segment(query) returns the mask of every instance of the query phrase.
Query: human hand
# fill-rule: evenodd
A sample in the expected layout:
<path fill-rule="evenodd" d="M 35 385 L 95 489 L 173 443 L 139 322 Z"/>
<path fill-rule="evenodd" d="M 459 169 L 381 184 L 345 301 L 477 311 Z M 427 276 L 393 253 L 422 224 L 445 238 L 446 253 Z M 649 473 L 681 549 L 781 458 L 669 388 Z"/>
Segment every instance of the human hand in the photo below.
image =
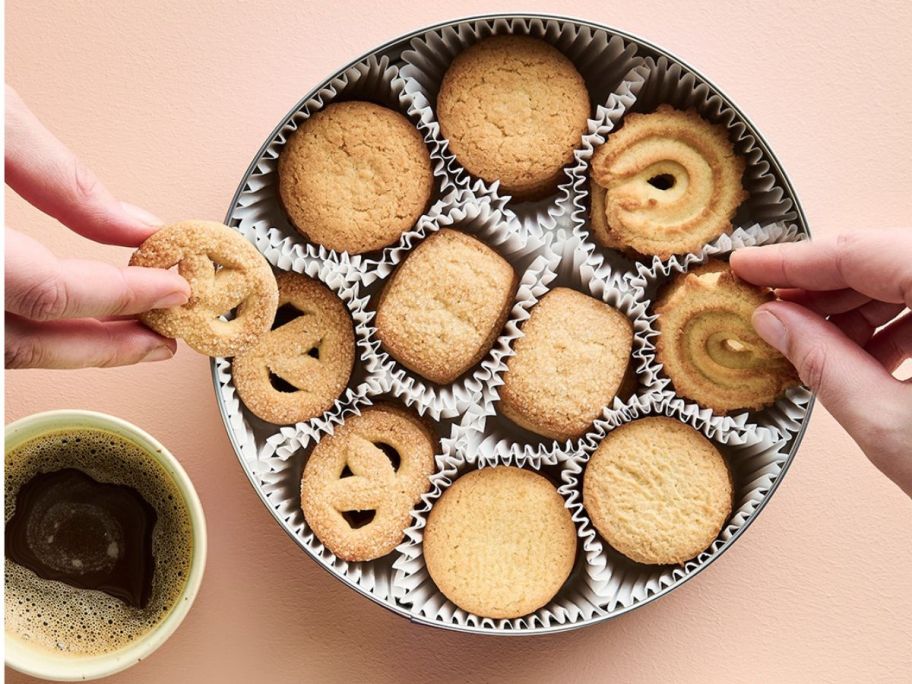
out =
<path fill-rule="evenodd" d="M 185 304 L 191 292 L 185 279 L 168 270 L 131 267 L 120 268 L 105 263 L 75 259 L 59 259 L 34 239 L 7 228 L 5 266 L 5 304 L 6 316 L 5 363 L 7 368 L 32 367 L 65 368 L 120 365 L 171 358 L 177 344 L 151 331 L 131 316 L 153 308 L 165 308 Z M 137 246 L 157 229 L 157 220 L 142 210 L 116 200 L 97 179 L 59 140 L 44 127 L 13 90 L 6 86 L 5 171 L 7 184 L 32 205 L 89 239 L 107 244 Z"/>
<path fill-rule="evenodd" d="M 805 242 L 746 248 L 732 253 L 730 267 L 740 278 L 757 285 L 776 288 L 781 300 L 760 306 L 753 315 L 753 324 L 760 336 L 790 359 L 804 383 L 816 391 L 822 403 L 856 441 L 874 465 L 912 497 L 912 383 L 900 381 L 891 375 L 912 353 L 912 314 L 906 308 L 912 305 L 912 230 L 870 230 Z"/>

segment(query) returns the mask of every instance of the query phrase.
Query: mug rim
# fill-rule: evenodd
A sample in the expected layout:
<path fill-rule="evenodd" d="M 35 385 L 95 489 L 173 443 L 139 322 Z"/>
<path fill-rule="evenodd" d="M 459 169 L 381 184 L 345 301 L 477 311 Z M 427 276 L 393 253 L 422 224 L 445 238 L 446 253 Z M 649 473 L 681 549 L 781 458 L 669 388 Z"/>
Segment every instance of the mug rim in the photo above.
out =
<path fill-rule="evenodd" d="M 46 650 L 33 648 L 5 630 L 5 664 L 16 671 L 36 677 L 58 681 L 77 681 L 104 677 L 120 672 L 145 659 L 161 646 L 176 630 L 185 618 L 196 598 L 204 575 L 207 553 L 207 535 L 204 511 L 191 479 L 175 456 L 159 441 L 143 429 L 123 419 L 101 412 L 79 409 L 59 409 L 32 414 L 6 424 L 4 434 L 4 455 L 28 440 L 51 432 L 72 428 L 109 430 L 132 442 L 157 462 L 172 479 L 188 510 L 191 523 L 192 549 L 190 571 L 179 599 L 161 622 L 144 635 L 125 647 L 104 654 L 67 658 Z"/>

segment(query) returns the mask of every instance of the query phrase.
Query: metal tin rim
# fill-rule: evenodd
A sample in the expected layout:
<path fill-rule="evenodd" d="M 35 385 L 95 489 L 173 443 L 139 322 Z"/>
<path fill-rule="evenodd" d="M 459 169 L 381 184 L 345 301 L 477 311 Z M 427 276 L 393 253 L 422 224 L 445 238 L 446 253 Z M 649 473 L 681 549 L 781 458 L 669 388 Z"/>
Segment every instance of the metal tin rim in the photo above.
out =
<path fill-rule="evenodd" d="M 289 117 L 320 90 L 324 84 L 366 58 L 397 48 L 404 49 L 412 39 L 426 33 L 466 22 L 495 19 L 535 19 L 563 21 L 610 33 L 656 53 L 687 68 L 714 90 L 726 104 L 732 108 L 750 129 L 794 201 L 800 224 L 807 235 L 811 234 L 804 212 L 794 186 L 764 137 L 752 120 L 709 79 L 683 59 L 639 36 L 602 24 L 570 16 L 544 13 L 492 13 L 473 15 L 426 26 L 406 33 L 362 54 L 331 74 L 300 99 L 277 124 L 261 146 L 248 166 L 233 196 L 224 222 L 229 221 L 245 182 L 255 167 L 258 160 Z M 785 476 L 804 437 L 817 396 L 812 394 L 802 425 L 792 439 L 792 445 L 778 476 L 747 520 L 719 549 L 709 560 L 681 579 L 628 607 L 575 623 L 519 630 L 499 631 L 442 623 L 413 616 L 406 608 L 379 599 L 357 585 L 350 582 L 319 562 L 317 564 L 338 581 L 395 614 L 408 618 L 413 623 L 457 632 L 498 636 L 525 636 L 557 633 L 575 630 L 610 620 L 651 603 L 695 577 L 721 557 L 750 526 L 771 499 Z M 255 478 L 245 466 L 240 446 L 231 427 L 225 406 L 218 398 L 218 372 L 214 357 L 210 362 L 212 380 L 221 417 L 238 461 L 257 495 L 283 530 L 307 555 L 316 560 L 310 551 L 283 525 L 280 517 L 266 499 Z"/>

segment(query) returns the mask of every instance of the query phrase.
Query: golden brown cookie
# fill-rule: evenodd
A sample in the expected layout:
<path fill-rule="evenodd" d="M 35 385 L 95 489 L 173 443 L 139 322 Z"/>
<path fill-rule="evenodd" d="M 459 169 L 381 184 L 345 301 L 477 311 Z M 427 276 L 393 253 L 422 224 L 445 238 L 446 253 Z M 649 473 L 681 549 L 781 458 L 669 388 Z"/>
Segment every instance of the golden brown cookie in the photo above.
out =
<path fill-rule="evenodd" d="M 381 557 L 391 552 L 402 540 L 410 521 L 410 511 L 430 486 L 429 478 L 435 470 L 434 456 L 438 446 L 436 436 L 424 421 L 404 407 L 390 404 L 379 404 L 366 409 L 359 415 L 351 416 L 331 435 L 323 438 L 312 452 L 304 468 L 301 490 L 301 505 L 307 523 L 319 540 L 336 556 L 347 561 L 366 561 Z"/>
<path fill-rule="evenodd" d="M 626 316 L 602 301 L 567 288 L 556 288 L 545 295 L 522 326 L 523 336 L 514 342 L 515 355 L 509 358 L 500 391 L 500 406 L 503 414 L 521 426 L 538 434 L 562 441 L 580 437 L 617 394 L 630 364 L 633 335 L 633 326 Z"/>
<path fill-rule="evenodd" d="M 737 279 L 725 262 L 714 260 L 677 277 L 660 294 L 655 307 L 658 328 L 657 359 L 679 394 L 719 413 L 737 409 L 758 409 L 770 404 L 787 388 L 799 384 L 797 372 L 788 360 L 759 337 L 751 322 L 753 311 L 762 304 L 774 299 L 772 292 Z"/>
<path fill-rule="evenodd" d="M 445 74 L 436 102 L 441 129 L 458 161 L 472 174 L 490 182 L 500 180 L 503 191 L 519 200 L 538 199 L 554 192 L 563 174 L 563 168 L 573 160 L 573 154 L 587 128 L 590 104 L 585 82 L 569 59 L 545 41 L 525 36 L 502 35 L 484 39 L 458 55 Z"/>
<path fill-rule="evenodd" d="M 457 230 L 442 229 L 427 238 L 411 252 L 390 278 L 382 293 L 377 312 L 377 334 L 384 348 L 400 363 L 431 381 L 443 384 L 451 382 L 479 362 L 492 347 L 508 316 L 518 284 L 518 277 L 511 265 L 487 245 Z"/>
<path fill-rule="evenodd" d="M 179 307 L 153 310 L 139 316 L 143 322 L 161 335 L 172 338 L 181 338 L 194 349 L 209 356 L 234 356 L 257 342 L 269 329 L 275 315 L 278 296 L 276 280 L 268 263 L 255 247 L 237 232 L 220 223 L 208 221 L 185 221 L 164 227 L 148 238 L 132 255 L 129 265 L 167 269 L 177 266 L 179 274 L 187 280 L 191 288 L 191 297 L 187 303 Z M 231 320 L 222 320 L 221 316 L 232 311 L 236 313 Z"/>
<path fill-rule="evenodd" d="M 280 199 L 293 224 L 309 240 L 330 249 L 358 254 L 379 249 L 396 242 L 403 232 L 411 230 L 430 202 L 434 185 L 430 156 L 421 134 L 407 118 L 398 112 L 369 102 L 348 101 L 331 104 L 306 120 L 289 138 L 281 152 L 278 163 Z"/>
<path fill-rule="evenodd" d="M 355 357 L 355 339 L 352 320 L 343 302 L 322 283 L 299 273 L 286 272 L 278 275 L 279 303 L 278 314 L 272 330 L 262 337 L 255 345 L 232 360 L 232 375 L 239 397 L 250 410 L 261 419 L 276 424 L 288 424 L 308 420 L 331 408 L 348 384 Z"/>
<path fill-rule="evenodd" d="M 741 182 L 746 161 L 736 154 L 723 126 L 709 123 L 693 110 L 683 112 L 663 104 L 654 114 L 627 114 L 621 128 L 611 133 L 606 142 L 593 153 L 591 168 L 594 204 L 600 202 L 598 188 L 604 189 L 604 225 L 599 217 L 592 220 L 594 236 L 606 246 L 622 245 L 642 254 L 667 258 L 672 255 L 695 251 L 721 234 L 732 232 L 731 220 L 740 204 L 747 196 Z"/>
<path fill-rule="evenodd" d="M 583 503 L 596 529 L 613 548 L 635 561 L 647 564 L 671 564 L 682 563 L 696 556 L 712 544 L 730 515 L 732 506 L 732 487 L 728 467 L 723 457 L 710 441 L 690 426 L 668 417 L 647 417 L 624 425 L 610 432 L 595 450 L 584 472 Z"/>
<path fill-rule="evenodd" d="M 458 478 L 431 508 L 424 534 L 423 551 L 429 574 L 442 593 L 463 610 L 486 618 L 514 618 L 529 614 L 552 600 L 569 576 L 575 561 L 577 545 L 576 528 L 563 499 L 552 484 L 541 475 L 515 467 L 497 466 L 473 471 Z"/>

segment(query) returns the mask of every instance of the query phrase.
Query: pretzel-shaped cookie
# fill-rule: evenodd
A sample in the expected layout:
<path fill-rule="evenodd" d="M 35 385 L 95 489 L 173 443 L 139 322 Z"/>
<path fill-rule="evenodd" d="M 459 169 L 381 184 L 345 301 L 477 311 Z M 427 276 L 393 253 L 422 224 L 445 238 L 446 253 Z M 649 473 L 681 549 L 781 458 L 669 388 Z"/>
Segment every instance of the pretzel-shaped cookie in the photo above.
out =
<path fill-rule="evenodd" d="M 304 275 L 287 272 L 278 275 L 279 311 L 273 330 L 265 334 L 249 349 L 235 358 L 232 365 L 234 384 L 241 399 L 252 412 L 262 419 L 275 424 L 288 424 L 310 419 L 329 409 L 345 388 L 350 378 L 355 356 L 355 340 L 351 318 L 343 302 L 323 284 Z M 294 318 L 286 323 L 279 320 L 286 309 L 292 309 Z"/>
<path fill-rule="evenodd" d="M 402 540 L 405 528 L 409 525 L 411 508 L 430 487 L 429 477 L 435 469 L 434 454 L 437 446 L 434 434 L 422 420 L 404 408 L 382 404 L 368 408 L 360 415 L 350 417 L 330 436 L 323 439 L 311 453 L 302 476 L 301 503 L 306 521 L 319 540 L 338 557 L 347 561 L 365 561 L 381 557 L 392 551 Z"/>
<path fill-rule="evenodd" d="M 163 268 L 178 266 L 178 271 L 191 286 L 191 299 L 183 306 L 149 311 L 141 316 L 144 323 L 163 336 L 183 339 L 194 349 L 209 356 L 234 356 L 250 346 L 268 331 L 275 315 L 278 297 L 277 285 L 270 266 L 254 246 L 233 230 L 219 223 L 207 221 L 184 221 L 163 228 L 147 239 L 131 257 L 130 265 Z M 236 309 L 235 317 L 226 321 L 220 317 Z"/>

